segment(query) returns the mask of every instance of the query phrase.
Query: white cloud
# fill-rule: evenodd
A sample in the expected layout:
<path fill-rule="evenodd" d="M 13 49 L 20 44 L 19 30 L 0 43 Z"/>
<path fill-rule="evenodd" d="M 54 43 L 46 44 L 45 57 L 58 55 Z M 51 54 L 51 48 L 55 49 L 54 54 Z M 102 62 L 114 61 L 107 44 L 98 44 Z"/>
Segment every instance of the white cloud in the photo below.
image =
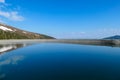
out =
<path fill-rule="evenodd" d="M 0 0 L 0 3 L 5 3 L 5 0 Z"/>
<path fill-rule="evenodd" d="M 17 13 L 19 12 L 11 12 L 11 17 L 9 17 L 13 20 L 18 21 L 23 21 L 24 19 L 25 18 L 21 16 Z"/>
<path fill-rule="evenodd" d="M 0 4 L 1 2 L 0 7 L 0 22 L 3 21 L 4 17 L 5 18 L 9 20 L 16 21 L 23 21 L 24 19 L 24 17 L 18 14 L 20 13 L 18 12 L 19 10 L 14 10 L 14 8 L 17 9 L 15 8 L 17 7 L 11 8 L 12 5 L 5 2 L 5 0 L 0 0 Z"/>
<path fill-rule="evenodd" d="M 0 16 L 9 17 L 10 17 L 10 14 L 8 12 L 0 11 Z"/>
<path fill-rule="evenodd" d="M 17 21 L 23 21 L 24 19 L 24 17 L 19 15 L 17 11 L 8 12 L 2 11 L 0 11 L 0 16 L 4 17 L 10 20 Z"/>

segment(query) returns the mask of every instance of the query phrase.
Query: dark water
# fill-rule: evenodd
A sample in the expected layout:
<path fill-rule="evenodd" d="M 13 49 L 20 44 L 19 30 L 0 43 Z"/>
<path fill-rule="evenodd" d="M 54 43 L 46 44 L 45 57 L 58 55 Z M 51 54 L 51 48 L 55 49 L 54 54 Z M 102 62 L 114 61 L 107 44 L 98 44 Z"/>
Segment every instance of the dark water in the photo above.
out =
<path fill-rule="evenodd" d="M 120 48 L 114 47 L 97 46 L 83 45 L 72 44 L 52 43 L 40 43 L 42 44 L 29 45 L 23 44 L 1 45 L 0 48 L 0 80 L 120 80 Z M 28 47 L 23 47 L 26 46 Z"/>

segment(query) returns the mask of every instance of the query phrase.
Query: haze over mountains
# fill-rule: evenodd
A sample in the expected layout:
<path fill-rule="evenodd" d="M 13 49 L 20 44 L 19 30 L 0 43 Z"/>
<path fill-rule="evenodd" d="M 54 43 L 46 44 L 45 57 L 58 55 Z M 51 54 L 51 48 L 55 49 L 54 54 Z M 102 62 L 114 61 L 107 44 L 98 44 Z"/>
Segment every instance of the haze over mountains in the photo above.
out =
<path fill-rule="evenodd" d="M 23 30 L 16 28 L 5 24 L 1 24 L 0 22 L 0 39 L 55 39 L 53 37 L 41 34 L 37 33 L 35 33 Z"/>

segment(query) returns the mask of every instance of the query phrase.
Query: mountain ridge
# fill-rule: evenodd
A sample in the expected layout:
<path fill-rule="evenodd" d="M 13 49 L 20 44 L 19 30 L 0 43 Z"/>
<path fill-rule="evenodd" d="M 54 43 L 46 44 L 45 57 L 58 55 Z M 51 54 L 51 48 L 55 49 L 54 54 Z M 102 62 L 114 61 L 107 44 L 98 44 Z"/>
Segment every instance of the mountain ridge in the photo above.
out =
<path fill-rule="evenodd" d="M 24 30 L 11 26 L 10 26 L 6 24 L 0 23 L 0 39 L 54 39 L 56 38 L 46 35 L 37 33 Z"/>
<path fill-rule="evenodd" d="M 104 38 L 102 39 L 120 39 L 120 35 L 116 35 L 112 36 Z"/>

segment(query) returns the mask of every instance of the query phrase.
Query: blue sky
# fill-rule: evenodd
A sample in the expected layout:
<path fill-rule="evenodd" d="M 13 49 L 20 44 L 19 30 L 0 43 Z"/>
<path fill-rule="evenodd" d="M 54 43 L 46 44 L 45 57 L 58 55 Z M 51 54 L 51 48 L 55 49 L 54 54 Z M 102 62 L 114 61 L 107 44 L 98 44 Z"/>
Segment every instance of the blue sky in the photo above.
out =
<path fill-rule="evenodd" d="M 120 0 L 0 0 L 0 21 L 16 27 L 19 28 L 30 31 L 40 33 L 45 34 L 58 38 L 75 38 L 79 39 L 84 38 L 102 38 L 108 36 L 116 35 L 120 35 Z"/>

